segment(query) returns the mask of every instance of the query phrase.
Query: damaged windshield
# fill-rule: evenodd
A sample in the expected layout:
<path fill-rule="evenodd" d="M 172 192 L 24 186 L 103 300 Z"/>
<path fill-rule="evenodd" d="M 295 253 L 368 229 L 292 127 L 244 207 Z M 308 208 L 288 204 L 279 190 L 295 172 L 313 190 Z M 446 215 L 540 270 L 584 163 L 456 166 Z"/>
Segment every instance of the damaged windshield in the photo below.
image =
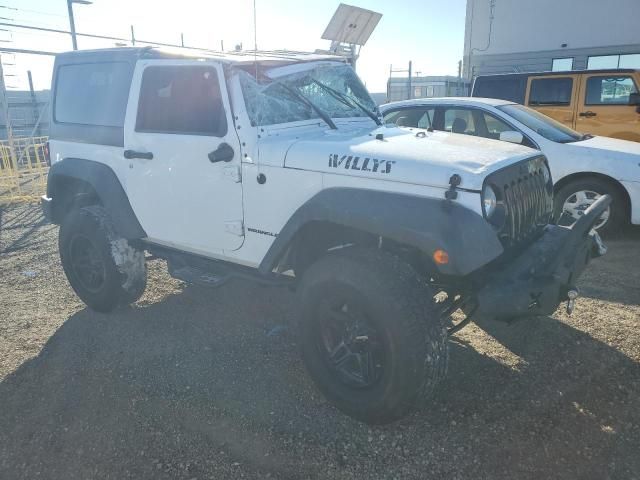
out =
<path fill-rule="evenodd" d="M 257 82 L 254 74 L 239 70 L 241 84 L 248 113 L 253 126 L 261 126 L 315 119 L 334 118 L 369 117 L 376 121 L 377 113 L 375 104 L 350 65 L 333 63 L 316 66 L 305 70 L 277 76 L 271 75 L 269 70 L 259 75 Z"/>

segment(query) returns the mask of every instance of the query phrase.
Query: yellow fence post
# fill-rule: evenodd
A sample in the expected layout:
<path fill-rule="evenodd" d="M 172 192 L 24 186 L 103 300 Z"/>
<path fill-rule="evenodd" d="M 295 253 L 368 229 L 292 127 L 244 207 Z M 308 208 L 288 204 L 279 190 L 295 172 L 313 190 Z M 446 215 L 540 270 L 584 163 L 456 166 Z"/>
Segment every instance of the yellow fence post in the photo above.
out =
<path fill-rule="evenodd" d="M 11 143 L 7 140 L 0 142 L 0 203 L 5 203 L 36 200 L 46 192 L 46 177 L 49 167 L 46 160 L 45 148 L 48 137 L 44 136 L 37 137 L 14 137 Z"/>

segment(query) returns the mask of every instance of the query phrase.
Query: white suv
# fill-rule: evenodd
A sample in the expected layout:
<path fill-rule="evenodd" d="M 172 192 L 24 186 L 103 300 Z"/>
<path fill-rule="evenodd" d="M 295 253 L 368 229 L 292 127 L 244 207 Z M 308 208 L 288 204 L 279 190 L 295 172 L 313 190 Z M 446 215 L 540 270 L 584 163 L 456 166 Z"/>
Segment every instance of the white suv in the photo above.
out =
<path fill-rule="evenodd" d="M 87 305 L 101 312 L 138 300 L 146 285 L 145 251 L 167 260 L 170 274 L 182 280 L 215 286 L 237 276 L 295 288 L 300 298 L 298 329 L 303 359 L 317 385 L 339 409 L 365 422 L 382 423 L 400 418 L 432 391 L 447 371 L 447 336 L 472 319 L 507 319 L 552 313 L 563 300 L 575 297 L 574 281 L 591 258 L 604 252 L 592 226 L 611 199 L 603 195 L 571 229 L 547 225 L 552 211 L 552 182 L 545 157 L 526 147 L 445 133 L 382 127 L 375 105 L 353 69 L 339 57 L 284 53 L 203 55 L 191 58 L 152 48 L 127 48 L 58 54 L 54 68 L 50 149 L 52 162 L 43 207 L 48 218 L 58 224 L 61 261 L 71 286 Z M 466 313 L 466 320 L 454 325 L 449 318 L 456 309 Z"/>

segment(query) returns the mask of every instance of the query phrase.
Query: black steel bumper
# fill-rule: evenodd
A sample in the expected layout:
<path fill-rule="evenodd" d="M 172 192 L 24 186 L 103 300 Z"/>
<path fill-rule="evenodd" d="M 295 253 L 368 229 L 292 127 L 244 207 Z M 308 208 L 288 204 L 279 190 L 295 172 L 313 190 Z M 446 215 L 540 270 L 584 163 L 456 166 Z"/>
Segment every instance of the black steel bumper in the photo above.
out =
<path fill-rule="evenodd" d="M 482 280 L 483 285 L 477 293 L 477 307 L 473 316 L 478 319 L 490 318 L 506 320 L 531 316 L 552 314 L 563 300 L 568 300 L 568 292 L 574 289 L 578 278 L 591 259 L 602 255 L 607 252 L 599 236 L 593 229 L 593 225 L 611 203 L 611 197 L 604 195 L 597 200 L 572 227 L 564 227 L 552 225 L 547 226 L 543 236 L 511 262 L 486 275 Z"/>

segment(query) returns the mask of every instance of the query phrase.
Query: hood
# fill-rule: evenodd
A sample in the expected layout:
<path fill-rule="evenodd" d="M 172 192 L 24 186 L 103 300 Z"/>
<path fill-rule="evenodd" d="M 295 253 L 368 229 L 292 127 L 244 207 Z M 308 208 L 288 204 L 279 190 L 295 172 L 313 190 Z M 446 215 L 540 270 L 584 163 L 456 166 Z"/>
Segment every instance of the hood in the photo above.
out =
<path fill-rule="evenodd" d="M 291 143 L 285 158 L 285 167 L 424 185 L 448 188 L 450 176 L 459 174 L 462 180 L 459 188 L 479 191 L 487 174 L 518 161 L 541 155 L 538 151 L 510 143 L 444 132 L 430 132 L 420 129 L 396 127 L 381 127 L 372 131 L 337 129 L 302 137 Z"/>
<path fill-rule="evenodd" d="M 628 154 L 633 155 L 640 156 L 640 143 L 636 142 L 601 136 L 595 136 L 586 140 L 571 143 L 570 145 L 576 147 L 588 149 L 597 150 L 600 155 L 602 150 L 605 150 L 614 153 Z"/>

